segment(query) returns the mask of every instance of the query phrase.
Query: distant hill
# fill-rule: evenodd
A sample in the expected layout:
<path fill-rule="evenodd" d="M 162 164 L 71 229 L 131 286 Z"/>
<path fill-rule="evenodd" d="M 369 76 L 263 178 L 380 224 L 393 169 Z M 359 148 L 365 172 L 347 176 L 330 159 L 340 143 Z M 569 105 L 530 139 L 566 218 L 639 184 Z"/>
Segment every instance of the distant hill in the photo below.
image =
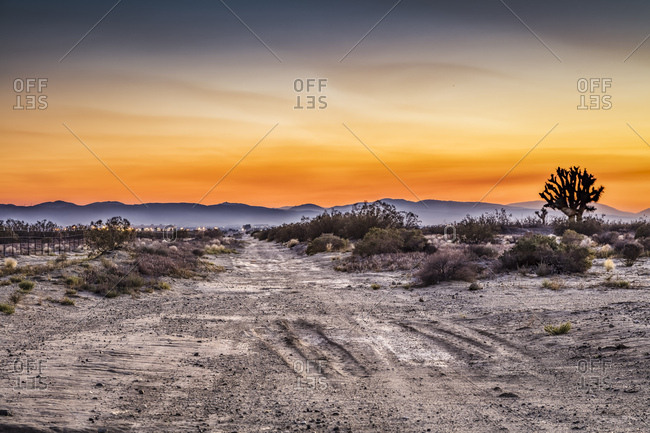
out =
<path fill-rule="evenodd" d="M 189 203 L 154 203 L 131 205 L 115 202 L 99 202 L 86 205 L 79 205 L 62 201 L 54 201 L 31 206 L 19 206 L 8 204 L 0 204 L 0 219 L 12 218 L 33 222 L 38 220 L 47 219 L 62 225 L 85 224 L 98 219 L 105 220 L 113 216 L 122 216 L 128 219 L 135 225 L 173 225 L 187 227 L 240 227 L 244 224 L 261 225 L 276 225 L 284 223 L 300 221 L 301 217 L 313 217 L 327 210 L 337 210 L 343 212 L 350 210 L 355 203 L 327 208 L 312 204 L 279 208 L 272 208 L 227 202 L 215 205 L 196 205 Z M 502 208 L 514 217 L 519 219 L 534 215 L 534 211 L 540 209 L 543 203 L 539 201 L 505 204 L 428 200 L 416 202 L 407 200 L 386 198 L 382 200 L 395 206 L 398 210 L 416 213 L 424 225 L 447 223 L 458 221 L 468 215 L 477 216 L 486 212 L 493 212 Z M 650 208 L 637 214 L 621 211 L 599 203 L 597 215 L 605 214 L 607 218 L 628 220 L 650 215 Z M 551 215 L 562 215 L 558 212 L 552 211 Z"/>
<path fill-rule="evenodd" d="M 642 215 L 643 211 L 637 214 L 629 212 L 621 211 L 610 206 L 605 205 L 600 203 L 595 204 L 596 210 L 594 213 L 596 215 L 600 215 L 605 214 L 608 218 L 612 218 L 631 219 L 638 218 Z M 539 200 L 537 201 L 533 201 L 514 203 L 510 204 L 510 206 L 515 206 L 532 209 L 539 210 L 546 202 Z M 648 210 L 645 211 L 647 214 Z"/>

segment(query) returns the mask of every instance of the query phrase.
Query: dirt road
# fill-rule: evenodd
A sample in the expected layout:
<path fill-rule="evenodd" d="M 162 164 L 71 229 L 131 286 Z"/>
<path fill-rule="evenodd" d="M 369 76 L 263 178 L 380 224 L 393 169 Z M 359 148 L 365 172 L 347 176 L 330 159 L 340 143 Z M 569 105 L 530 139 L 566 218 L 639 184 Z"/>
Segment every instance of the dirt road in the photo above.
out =
<path fill-rule="evenodd" d="M 597 266 L 585 277 L 566 278 L 566 288 L 555 291 L 540 288 L 540 278 L 511 275 L 488 281 L 482 291 L 467 291 L 467 283 L 448 283 L 433 287 L 404 289 L 411 277 L 400 273 L 350 274 L 333 271 L 332 261 L 340 254 L 298 256 L 286 247 L 250 239 L 241 254 L 217 257 L 214 262 L 228 269 L 205 280 L 175 280 L 170 291 L 133 298 L 124 296 L 110 300 L 84 294 L 73 307 L 36 302 L 36 298 L 63 291 L 43 280 L 14 315 L 0 317 L 2 334 L 0 392 L 0 411 L 0 432 L 262 432 L 266 431 L 417 432 L 650 431 L 650 318 L 648 262 L 637 266 L 633 289 L 603 289 L 597 283 L 603 279 Z M 574 324 L 569 335 L 546 336 L 542 326 L 569 320 Z"/>

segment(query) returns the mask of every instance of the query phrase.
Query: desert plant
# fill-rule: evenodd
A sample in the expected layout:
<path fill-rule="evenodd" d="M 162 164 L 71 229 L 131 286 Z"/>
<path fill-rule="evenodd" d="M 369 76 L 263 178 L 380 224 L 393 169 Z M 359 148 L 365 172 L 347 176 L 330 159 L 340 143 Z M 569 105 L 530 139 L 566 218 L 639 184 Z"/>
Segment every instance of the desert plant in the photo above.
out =
<path fill-rule="evenodd" d="M 472 291 L 482 290 L 483 288 L 481 285 L 476 282 L 472 282 L 469 287 L 469 290 Z"/>
<path fill-rule="evenodd" d="M 17 261 L 13 258 L 9 257 L 10 258 L 5 258 L 4 263 L 4 267 L 7 269 L 11 270 L 16 269 L 17 265 Z"/>
<path fill-rule="evenodd" d="M 336 271 L 347 272 L 367 272 L 396 271 L 400 270 L 411 271 L 418 269 L 429 254 L 422 252 L 418 253 L 401 253 L 379 254 L 368 256 L 353 255 L 338 261 L 334 268 Z"/>
<path fill-rule="evenodd" d="M 604 187 L 594 187 L 596 179 L 593 175 L 588 173 L 586 169 L 582 170 L 577 166 L 573 166 L 567 170 L 559 167 L 556 170 L 556 174 L 551 174 L 545 185 L 543 192 L 538 195 L 546 201 L 545 207 L 561 211 L 572 221 L 581 221 L 585 211 L 595 211 L 595 207 L 589 205 L 598 202 L 604 190 Z"/>
<path fill-rule="evenodd" d="M 550 267 L 555 273 L 579 273 L 584 272 L 590 268 L 592 264 L 592 253 L 588 248 L 565 245 L 558 245 L 556 241 L 551 237 L 540 235 L 527 235 L 518 239 L 513 247 L 504 253 L 500 258 L 502 266 L 506 269 L 516 269 L 530 267 L 537 267 L 539 275 L 545 274 L 541 270 L 543 264 Z"/>
<path fill-rule="evenodd" d="M 376 290 L 380 289 L 382 287 L 378 284 L 374 283 L 370 285 L 371 289 Z"/>
<path fill-rule="evenodd" d="M 205 247 L 204 252 L 205 250 L 205 254 L 215 255 L 235 253 L 237 251 L 220 244 L 213 244 Z"/>
<path fill-rule="evenodd" d="M 160 282 L 160 281 L 155 284 L 154 284 L 153 288 L 156 290 L 170 290 L 171 288 L 170 284 L 166 282 Z"/>
<path fill-rule="evenodd" d="M 492 242 L 496 234 L 504 232 L 511 223 L 510 216 L 506 212 L 504 208 L 499 211 L 495 210 L 495 213 L 486 213 L 476 217 L 468 215 L 458 223 L 455 226 L 458 237 L 461 242 L 471 244 L 478 244 Z"/>
<path fill-rule="evenodd" d="M 572 327 L 570 322 L 566 322 L 558 326 L 551 325 L 547 325 L 544 327 L 544 331 L 551 335 L 560 335 L 568 333 Z"/>
<path fill-rule="evenodd" d="M 420 280 L 426 285 L 435 284 L 445 281 L 456 280 L 467 281 L 471 281 L 475 279 L 477 273 L 474 265 L 469 260 L 468 254 L 463 250 L 440 250 L 430 256 L 423 264 L 417 275 Z"/>
<path fill-rule="evenodd" d="M 541 220 L 541 224 L 543 225 L 546 225 L 546 220 L 548 213 L 548 209 L 547 211 L 546 207 L 542 207 L 539 211 L 535 211 L 535 215 Z"/>
<path fill-rule="evenodd" d="M 613 288 L 628 289 L 632 286 L 631 285 L 628 281 L 624 280 L 608 280 L 603 284 L 607 287 Z"/>
<path fill-rule="evenodd" d="M 83 282 L 83 279 L 77 276 L 64 276 L 64 280 L 66 285 L 74 287 L 80 286 Z"/>
<path fill-rule="evenodd" d="M 24 292 L 23 292 L 19 290 L 17 291 L 16 291 L 10 295 L 10 301 L 14 304 L 16 304 L 21 301 L 24 295 Z"/>
<path fill-rule="evenodd" d="M 599 244 L 606 245 L 614 245 L 619 239 L 620 234 L 615 231 L 604 231 L 606 232 L 598 233 L 593 235 L 593 239 Z"/>
<path fill-rule="evenodd" d="M 607 259 L 603 264 L 604 268 L 605 266 L 606 271 L 610 272 L 614 270 L 616 266 L 615 267 L 615 263 L 611 259 Z"/>
<path fill-rule="evenodd" d="M 408 212 L 400 212 L 392 205 L 379 201 L 372 203 L 364 203 L 360 205 L 356 205 L 350 210 L 344 213 L 336 211 L 326 212 L 311 219 L 305 218 L 299 223 L 286 224 L 254 233 L 259 239 L 285 243 L 295 238 L 301 242 L 313 240 L 323 234 L 330 233 L 342 238 L 353 239 L 362 239 L 371 228 L 416 228 L 419 222 L 415 214 Z"/>
<path fill-rule="evenodd" d="M 4 303 L 0 303 L 0 312 L 1 312 L 7 315 L 13 314 L 15 311 L 15 307 L 12 305 Z"/>
<path fill-rule="evenodd" d="M 650 223 L 647 223 L 640 226 L 636 229 L 635 235 L 635 239 L 648 238 L 650 238 Z"/>
<path fill-rule="evenodd" d="M 542 287 L 547 289 L 554 290 L 558 290 L 562 287 L 560 281 L 558 280 L 544 280 L 542 283 Z"/>
<path fill-rule="evenodd" d="M 596 249 L 596 257 L 601 258 L 609 258 L 613 253 L 613 248 L 608 244 L 606 244 Z"/>
<path fill-rule="evenodd" d="M 563 244 L 571 246 L 579 246 L 581 242 L 586 238 L 582 235 L 573 230 L 569 229 L 563 233 L 561 241 Z"/>
<path fill-rule="evenodd" d="M 18 287 L 24 291 L 31 291 L 34 287 L 35 283 L 32 281 L 26 280 L 22 280 L 18 285 Z"/>
<path fill-rule="evenodd" d="M 519 238 L 511 249 L 505 252 L 501 257 L 501 261 L 506 269 L 516 269 L 520 267 L 525 267 L 536 266 L 542 263 L 551 264 L 555 253 L 560 248 L 554 238 L 547 236 L 534 234 L 536 235 L 527 235 Z"/>
<path fill-rule="evenodd" d="M 301 242 L 297 239 L 294 238 L 290 240 L 286 243 L 286 245 L 288 248 L 292 248 L 299 244 Z"/>
<path fill-rule="evenodd" d="M 479 258 L 495 258 L 498 254 L 497 250 L 489 246 L 485 245 L 470 245 L 469 250 Z"/>
<path fill-rule="evenodd" d="M 58 302 L 62 305 L 66 305 L 73 306 L 75 305 L 75 301 L 74 300 L 67 297 L 64 297 Z"/>
<path fill-rule="evenodd" d="M 636 260 L 640 257 L 643 252 L 643 246 L 637 242 L 627 242 L 623 247 L 621 252 L 625 261 L 625 266 L 632 266 Z"/>
<path fill-rule="evenodd" d="M 102 253 L 114 250 L 122 247 L 125 243 L 134 238 L 135 233 L 131 227 L 130 222 L 126 219 L 118 216 L 110 218 L 104 225 L 101 220 L 90 223 L 90 227 L 85 230 L 84 235 L 86 242 L 89 247 Z"/>
<path fill-rule="evenodd" d="M 348 248 L 348 241 L 333 234 L 322 234 L 310 242 L 305 252 L 310 255 L 322 252 L 342 251 Z"/>
<path fill-rule="evenodd" d="M 354 253 L 355 255 L 368 256 L 377 254 L 381 254 L 403 252 L 413 252 L 424 251 L 427 245 L 426 239 L 420 230 L 415 229 L 393 228 L 371 228 L 361 241 L 356 243 Z"/>
<path fill-rule="evenodd" d="M 9 281 L 12 283 L 18 283 L 22 281 L 23 280 L 20 276 L 16 276 L 14 275 L 9 277 Z"/>

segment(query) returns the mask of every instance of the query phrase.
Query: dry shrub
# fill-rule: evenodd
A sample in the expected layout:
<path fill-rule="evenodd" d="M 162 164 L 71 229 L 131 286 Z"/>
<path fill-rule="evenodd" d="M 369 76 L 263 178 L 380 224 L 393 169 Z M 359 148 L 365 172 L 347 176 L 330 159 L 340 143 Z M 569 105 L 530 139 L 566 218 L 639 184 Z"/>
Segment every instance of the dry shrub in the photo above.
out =
<path fill-rule="evenodd" d="M 558 326 L 550 325 L 546 325 L 544 328 L 545 332 L 546 332 L 551 335 L 560 335 L 568 333 L 572 327 L 570 322 L 566 322 Z"/>
<path fill-rule="evenodd" d="M 4 267 L 11 270 L 16 269 L 18 263 L 17 262 L 14 258 L 6 258 L 4 261 Z"/>
<path fill-rule="evenodd" d="M 322 234 L 309 243 L 307 248 L 306 253 L 310 255 L 322 252 L 340 251 L 344 251 L 348 246 L 348 241 L 335 235 L 331 234 Z"/>
<path fill-rule="evenodd" d="M 632 266 L 637 259 L 643 254 L 644 250 L 643 246 L 637 242 L 628 242 L 623 245 L 621 249 L 621 253 L 625 261 L 626 266 Z"/>
<path fill-rule="evenodd" d="M 0 312 L 1 312 L 7 315 L 13 314 L 15 311 L 15 307 L 12 305 L 4 303 L 0 303 Z"/>
<path fill-rule="evenodd" d="M 620 234 L 615 231 L 608 231 L 598 234 L 594 234 L 593 238 L 598 244 L 607 245 L 614 245 L 619 239 Z"/>
<path fill-rule="evenodd" d="M 559 245 L 552 237 L 541 235 L 527 235 L 518 239 L 514 246 L 500 257 L 502 268 L 513 270 L 524 268 L 536 268 L 539 275 L 547 275 L 551 273 L 582 273 L 588 270 L 592 264 L 592 254 L 589 248 L 579 246 Z"/>
<path fill-rule="evenodd" d="M 573 230 L 569 229 L 563 233 L 561 240 L 562 243 L 569 246 L 580 246 L 581 242 L 585 239 L 585 236 L 580 234 Z"/>
<path fill-rule="evenodd" d="M 429 255 L 420 251 L 419 253 L 403 253 L 379 254 L 365 257 L 353 255 L 342 260 L 335 266 L 335 270 L 345 272 L 370 272 L 393 271 L 411 271 L 419 267 Z"/>
<path fill-rule="evenodd" d="M 469 245 L 469 251 L 470 251 L 479 258 L 494 258 L 498 255 L 498 251 L 494 248 L 487 245 Z"/>
<path fill-rule="evenodd" d="M 471 263 L 469 254 L 464 250 L 440 250 L 429 257 L 423 264 L 418 274 L 418 278 L 426 285 L 436 284 L 445 281 L 458 280 L 470 282 L 476 278 L 477 274 L 476 264 Z"/>
<path fill-rule="evenodd" d="M 373 228 L 355 245 L 354 255 L 368 256 L 376 254 L 394 253 L 401 252 L 415 252 L 424 251 L 427 246 L 427 240 L 419 229 Z"/>

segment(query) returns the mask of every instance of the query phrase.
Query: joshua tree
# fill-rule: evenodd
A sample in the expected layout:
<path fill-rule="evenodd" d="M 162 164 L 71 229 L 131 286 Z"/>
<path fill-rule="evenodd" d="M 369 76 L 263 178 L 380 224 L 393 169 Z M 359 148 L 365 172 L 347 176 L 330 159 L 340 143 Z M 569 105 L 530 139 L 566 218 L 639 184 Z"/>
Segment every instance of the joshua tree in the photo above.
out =
<path fill-rule="evenodd" d="M 543 206 L 553 209 L 558 210 L 567 215 L 570 221 L 581 221 L 584 211 L 595 211 L 595 207 L 588 205 L 599 200 L 604 190 L 604 186 L 594 187 L 596 178 L 585 169 L 581 171 L 579 166 L 575 166 L 568 169 L 558 167 L 555 174 L 551 174 L 545 185 L 545 189 L 540 195 L 547 203 Z"/>
<path fill-rule="evenodd" d="M 542 223 L 542 225 L 546 225 L 546 220 L 548 213 L 548 212 L 545 206 L 538 211 L 535 211 L 535 215 L 537 215 L 540 219 Z"/>

